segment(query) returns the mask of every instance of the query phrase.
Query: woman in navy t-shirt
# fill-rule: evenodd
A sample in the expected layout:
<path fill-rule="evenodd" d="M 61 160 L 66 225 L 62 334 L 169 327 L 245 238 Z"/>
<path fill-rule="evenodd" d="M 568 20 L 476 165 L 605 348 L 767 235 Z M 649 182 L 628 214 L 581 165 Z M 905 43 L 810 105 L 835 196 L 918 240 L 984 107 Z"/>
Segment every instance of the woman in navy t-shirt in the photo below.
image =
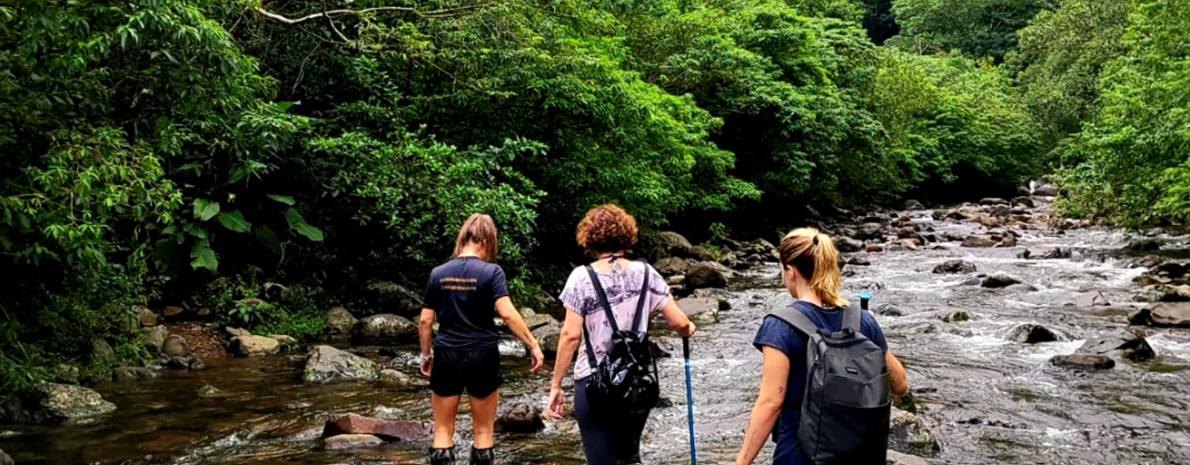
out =
<path fill-rule="evenodd" d="M 808 337 L 777 317 L 767 316 L 763 321 L 754 341 L 755 346 L 762 351 L 764 360 L 761 387 L 736 465 L 751 465 L 778 423 L 773 465 L 809 465 L 799 445 L 796 432 L 799 424 L 807 374 L 806 355 Z M 850 304 L 840 296 L 841 278 L 837 252 L 830 237 L 809 227 L 789 232 L 778 246 L 784 284 L 796 301 L 791 306 L 805 315 L 820 328 L 830 331 L 841 331 L 843 311 Z M 864 311 L 861 318 L 861 333 L 885 351 L 892 392 L 898 396 L 908 391 L 908 384 L 904 368 L 888 349 L 884 334 L 872 315 Z"/>

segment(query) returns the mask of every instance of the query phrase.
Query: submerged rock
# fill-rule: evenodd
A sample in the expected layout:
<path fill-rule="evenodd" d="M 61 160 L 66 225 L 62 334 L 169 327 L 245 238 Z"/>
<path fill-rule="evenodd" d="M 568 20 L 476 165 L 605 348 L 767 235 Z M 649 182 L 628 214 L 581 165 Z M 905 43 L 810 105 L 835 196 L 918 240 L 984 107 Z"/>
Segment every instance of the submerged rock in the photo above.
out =
<path fill-rule="evenodd" d="M 345 434 L 325 438 L 323 441 L 324 448 L 328 450 L 342 450 L 360 448 L 373 447 L 381 445 L 385 442 L 378 437 L 372 435 L 362 434 Z"/>
<path fill-rule="evenodd" d="M 1103 355 L 1112 354 L 1134 362 L 1143 362 L 1155 358 L 1156 353 L 1147 342 L 1143 333 L 1139 331 L 1128 332 L 1121 331 L 1114 333 L 1095 337 L 1086 341 L 1083 346 L 1076 350 L 1076 354 L 1082 354 Z"/>
<path fill-rule="evenodd" d="M 327 333 L 331 335 L 348 335 L 358 321 L 349 311 L 342 307 L 335 307 L 327 312 L 325 316 L 325 324 Z"/>
<path fill-rule="evenodd" d="M 988 248 L 993 247 L 999 244 L 1000 242 L 987 235 L 971 235 L 964 239 L 961 245 L 962 247 L 975 248 Z"/>
<path fill-rule="evenodd" d="M 929 426 L 915 414 L 893 408 L 890 418 L 889 448 L 914 454 L 932 456 L 941 450 L 940 444 L 934 436 Z"/>
<path fill-rule="evenodd" d="M 933 273 L 938 274 L 963 274 L 975 272 L 977 269 L 975 265 L 969 262 L 962 260 L 949 260 L 933 268 Z"/>
<path fill-rule="evenodd" d="M 425 441 L 431 439 L 431 426 L 421 421 L 386 420 L 350 413 L 349 414 L 336 416 L 328 420 L 324 426 L 323 437 L 330 438 L 345 435 L 368 435 L 392 441 L 409 442 Z"/>
<path fill-rule="evenodd" d="M 379 377 L 379 368 L 377 364 L 362 357 L 324 345 L 320 345 L 311 350 L 303 374 L 303 379 L 309 383 L 325 383 L 335 381 L 376 381 Z"/>
<path fill-rule="evenodd" d="M 1041 250 L 1027 249 L 1017 254 L 1017 258 L 1024 259 L 1032 259 L 1036 260 L 1045 259 L 1068 259 L 1072 257 L 1072 251 L 1069 249 L 1054 248 Z"/>
<path fill-rule="evenodd" d="M 1124 249 L 1134 252 L 1147 252 L 1159 250 L 1161 247 L 1161 243 L 1155 239 L 1143 238 L 1130 240 L 1126 245 Z"/>
<path fill-rule="evenodd" d="M 397 345 L 416 342 L 418 337 L 418 328 L 414 323 L 403 317 L 392 314 L 378 314 L 359 320 L 352 329 L 352 342 L 359 344 L 390 345 Z"/>
<path fill-rule="evenodd" d="M 509 433 L 535 433 L 544 429 L 544 422 L 541 416 L 542 414 L 540 407 L 532 406 L 523 402 L 518 402 L 499 415 L 495 423 L 495 431 Z"/>
<path fill-rule="evenodd" d="M 117 367 L 112 369 L 113 380 L 117 382 L 125 382 L 155 378 L 157 377 L 157 372 L 149 368 L 137 367 Z"/>
<path fill-rule="evenodd" d="M 1143 309 L 1138 310 L 1129 316 L 1129 322 L 1133 325 L 1144 325 L 1162 327 L 1173 327 L 1190 328 L 1190 302 L 1177 302 L 1173 303 L 1161 302 L 1152 304 Z"/>
<path fill-rule="evenodd" d="M 1059 336 L 1051 330 L 1040 325 L 1032 324 L 1025 324 L 1015 327 L 1008 340 L 1019 343 L 1030 344 L 1049 342 L 1054 342 L 1060 340 Z"/>
<path fill-rule="evenodd" d="M 967 312 L 963 311 L 957 311 L 945 315 L 941 317 L 941 321 L 948 323 L 965 322 L 971 320 L 971 316 Z"/>
<path fill-rule="evenodd" d="M 45 423 L 69 421 L 112 413 L 118 408 L 113 404 L 103 399 L 101 395 L 95 391 L 81 386 L 65 384 L 43 383 L 30 388 L 24 395 L 16 396 L 0 401 L 0 423 Z"/>
<path fill-rule="evenodd" d="M 1114 368 L 1116 362 L 1108 357 L 1103 355 L 1085 354 L 1076 353 L 1069 355 L 1058 355 L 1051 358 L 1050 363 L 1056 366 L 1067 368 L 1086 370 L 1102 370 Z"/>
<path fill-rule="evenodd" d="M 981 283 L 981 287 L 994 289 L 1001 288 L 1006 288 L 1018 284 L 1022 284 L 1019 280 L 1011 276 L 1001 273 L 997 273 L 983 279 Z"/>
<path fill-rule="evenodd" d="M 1073 306 L 1086 308 L 1098 306 L 1110 306 L 1111 303 L 1107 297 L 1100 291 L 1080 293 L 1075 297 L 1073 302 L 1067 304 L 1067 306 L 1073 305 Z"/>
<path fill-rule="evenodd" d="M 382 382 L 405 385 L 412 383 L 412 377 L 394 369 L 384 369 L 379 372 L 379 378 Z"/>
<path fill-rule="evenodd" d="M 167 367 L 175 369 L 197 371 L 205 369 L 205 364 L 199 357 L 184 356 L 186 357 L 172 357 L 166 364 Z"/>

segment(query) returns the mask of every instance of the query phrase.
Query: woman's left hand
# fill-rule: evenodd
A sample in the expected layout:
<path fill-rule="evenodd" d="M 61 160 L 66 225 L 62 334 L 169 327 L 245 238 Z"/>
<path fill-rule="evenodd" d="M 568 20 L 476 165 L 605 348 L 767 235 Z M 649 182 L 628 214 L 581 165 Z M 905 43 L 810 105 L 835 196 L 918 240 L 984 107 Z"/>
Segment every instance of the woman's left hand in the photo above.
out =
<path fill-rule="evenodd" d="M 564 393 L 561 387 L 552 387 L 548 399 L 546 413 L 550 418 L 556 421 L 563 419 L 564 403 Z"/>
<path fill-rule="evenodd" d="M 532 363 L 532 373 L 537 374 L 541 371 L 545 358 L 542 350 L 539 346 L 532 349 L 530 354 Z"/>

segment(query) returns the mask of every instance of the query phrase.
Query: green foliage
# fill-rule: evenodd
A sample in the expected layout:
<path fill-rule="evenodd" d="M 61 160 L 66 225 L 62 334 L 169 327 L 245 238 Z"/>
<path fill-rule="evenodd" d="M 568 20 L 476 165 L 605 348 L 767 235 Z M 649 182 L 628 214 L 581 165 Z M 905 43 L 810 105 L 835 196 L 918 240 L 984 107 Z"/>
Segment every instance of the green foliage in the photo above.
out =
<path fill-rule="evenodd" d="M 1057 148 L 1066 163 L 1078 165 L 1061 173 L 1070 196 L 1062 205 L 1068 214 L 1096 217 L 1130 225 L 1148 224 L 1171 220 L 1184 223 L 1190 216 L 1190 92 L 1190 50 L 1186 45 L 1190 40 L 1190 5 L 1182 1 L 1153 0 L 1137 2 L 1122 39 L 1125 52 L 1105 65 L 1098 85 L 1102 92 L 1100 112 L 1069 142 Z"/>
<path fill-rule="evenodd" d="M 895 0 L 893 5 L 896 21 L 900 26 L 900 35 L 889 42 L 905 50 L 929 54 L 957 49 L 967 56 L 974 58 L 992 57 L 998 62 L 1017 46 L 1017 31 L 1025 27 L 1031 19 L 1041 11 L 1055 8 L 1057 0 Z"/>

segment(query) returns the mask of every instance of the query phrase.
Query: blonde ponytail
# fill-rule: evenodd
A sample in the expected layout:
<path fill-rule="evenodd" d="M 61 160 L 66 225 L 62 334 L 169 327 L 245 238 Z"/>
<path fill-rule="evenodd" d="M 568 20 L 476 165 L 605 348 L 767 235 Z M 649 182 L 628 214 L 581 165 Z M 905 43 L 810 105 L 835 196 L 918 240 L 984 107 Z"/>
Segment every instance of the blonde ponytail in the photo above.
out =
<path fill-rule="evenodd" d="M 782 240 L 777 249 L 783 266 L 796 268 L 798 272 L 809 279 L 810 286 L 823 304 L 829 307 L 845 307 L 850 303 L 840 295 L 842 283 L 838 260 L 839 256 L 832 239 L 813 228 L 801 228 L 790 232 Z"/>

